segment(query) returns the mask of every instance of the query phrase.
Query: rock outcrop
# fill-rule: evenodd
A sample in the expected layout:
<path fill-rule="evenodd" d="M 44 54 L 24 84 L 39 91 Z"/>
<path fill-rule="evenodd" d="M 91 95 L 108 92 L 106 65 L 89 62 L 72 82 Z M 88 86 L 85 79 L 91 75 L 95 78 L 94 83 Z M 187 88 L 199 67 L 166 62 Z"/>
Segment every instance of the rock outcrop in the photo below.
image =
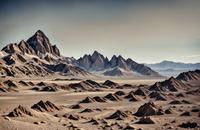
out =
<path fill-rule="evenodd" d="M 31 108 L 37 111 L 44 112 L 52 112 L 58 110 L 59 110 L 61 109 L 49 101 L 44 102 L 44 101 L 41 100 L 41 101 L 33 105 Z"/>
<path fill-rule="evenodd" d="M 185 82 L 191 81 L 200 80 L 200 70 L 197 69 L 197 70 L 185 72 L 182 73 L 177 76 L 176 79 L 182 81 L 187 81 Z"/>
<path fill-rule="evenodd" d="M 121 100 L 117 95 L 109 93 L 109 94 L 104 97 L 105 98 L 112 101 L 120 101 Z"/>
<path fill-rule="evenodd" d="M 12 112 L 11 112 L 6 116 L 13 117 L 17 117 L 30 116 L 34 116 L 34 114 L 31 109 L 28 108 L 20 105 L 19 106 L 15 108 Z"/>
<path fill-rule="evenodd" d="M 78 83 L 73 83 L 69 84 L 69 87 L 76 90 L 86 90 L 97 89 L 102 87 L 100 84 L 94 81 L 90 80 L 84 80 L 86 81 L 82 81 Z"/>
<path fill-rule="evenodd" d="M 110 88 L 115 88 L 119 86 L 119 84 L 114 82 L 110 80 L 106 80 L 102 85 L 107 86 Z"/>
<path fill-rule="evenodd" d="M 155 124 L 155 122 L 152 118 L 151 120 L 151 117 L 141 117 L 137 123 L 140 124 Z"/>
<path fill-rule="evenodd" d="M 119 110 L 117 110 L 117 111 L 105 119 L 111 119 L 122 120 L 128 117 L 129 117 L 126 113 Z"/>
<path fill-rule="evenodd" d="M 150 86 L 149 90 L 152 91 L 168 91 L 175 92 L 179 90 L 177 89 L 182 89 L 187 87 L 187 85 L 185 84 L 173 77 L 170 78 L 164 81 L 160 82 L 156 82 L 154 85 Z"/>
<path fill-rule="evenodd" d="M 95 102 L 94 99 L 91 98 L 91 97 L 87 97 L 81 101 L 79 102 L 82 103 L 90 103 Z"/>
<path fill-rule="evenodd" d="M 143 104 L 145 105 L 140 106 L 136 113 L 134 114 L 137 116 L 147 116 L 158 115 L 162 115 L 164 113 L 161 107 L 156 105 L 152 102 L 148 102 L 148 103 Z"/>

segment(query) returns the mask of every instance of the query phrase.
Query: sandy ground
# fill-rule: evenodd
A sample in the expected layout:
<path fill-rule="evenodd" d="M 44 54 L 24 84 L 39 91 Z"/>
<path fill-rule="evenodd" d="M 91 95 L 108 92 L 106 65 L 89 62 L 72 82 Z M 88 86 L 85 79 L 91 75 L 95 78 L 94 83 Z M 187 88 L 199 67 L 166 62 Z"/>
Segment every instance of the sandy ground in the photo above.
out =
<path fill-rule="evenodd" d="M 126 111 L 130 111 L 131 113 L 135 113 L 141 105 L 148 102 L 153 99 L 141 97 L 139 97 L 143 100 L 136 102 L 130 102 L 129 100 L 122 97 L 120 101 L 108 101 L 105 103 L 94 102 L 92 103 L 81 103 L 82 108 L 78 109 L 71 109 L 70 106 L 77 104 L 82 100 L 87 97 L 92 97 L 96 96 L 103 97 L 110 93 L 114 93 L 120 89 L 106 89 L 102 91 L 94 92 L 82 92 L 64 91 L 64 90 L 56 92 L 38 92 L 30 90 L 27 88 L 23 88 L 20 92 L 16 92 L 0 93 L 0 130 L 55 130 L 72 129 L 97 130 L 106 129 L 110 130 L 111 128 L 114 130 L 124 129 L 126 126 L 130 125 L 136 128 L 140 128 L 146 130 L 154 130 L 177 129 L 184 129 L 177 126 L 184 122 L 193 121 L 200 125 L 200 117 L 198 116 L 199 112 L 191 112 L 192 109 L 195 108 L 200 109 L 200 95 L 186 95 L 182 98 L 177 98 L 177 99 L 181 100 L 185 99 L 193 103 L 189 104 L 185 104 L 171 105 L 168 103 L 176 99 L 175 97 L 170 98 L 166 101 L 155 101 L 153 100 L 156 105 L 162 106 L 162 109 L 167 109 L 167 108 L 175 106 L 173 109 L 176 112 L 172 114 L 156 115 L 151 117 L 155 122 L 155 124 L 139 124 L 135 123 L 141 118 L 135 116 L 131 114 L 130 117 L 122 120 L 108 119 L 110 120 L 104 119 L 114 113 L 117 110 Z M 27 107 L 30 107 L 41 100 L 46 101 L 48 100 L 57 105 L 62 107 L 62 110 L 58 111 L 50 112 L 42 112 L 42 116 L 37 118 L 28 116 L 22 117 L 9 117 L 5 116 L 15 108 L 20 105 Z M 127 83 L 135 85 L 138 84 L 152 84 L 159 80 L 152 80 L 148 79 L 146 80 L 113 80 L 116 82 L 123 84 Z M 61 116 L 55 117 L 55 114 L 59 115 L 70 114 L 77 115 L 81 117 L 78 121 L 74 120 L 67 119 Z M 52 82 L 60 84 L 67 84 L 73 82 L 80 82 L 78 81 L 59 81 L 45 80 L 44 82 Z M 180 116 L 180 114 L 185 111 L 190 111 L 191 114 L 191 116 Z M 87 122 L 93 118 L 99 121 L 98 125 Z M 81 113 L 86 107 L 93 110 L 92 112 Z M 138 89 L 134 88 L 132 89 L 123 89 L 123 91 L 128 94 L 129 92 Z M 102 120 L 106 120 L 107 124 L 106 125 L 102 123 Z M 42 80 L 35 80 L 32 82 L 39 82 Z M 97 80 L 97 82 L 104 82 L 101 80 Z M 195 129 L 200 129 L 200 127 L 196 127 Z M 98 107 L 101 111 L 96 110 Z M 77 126 L 78 128 L 73 127 L 71 126 Z"/>

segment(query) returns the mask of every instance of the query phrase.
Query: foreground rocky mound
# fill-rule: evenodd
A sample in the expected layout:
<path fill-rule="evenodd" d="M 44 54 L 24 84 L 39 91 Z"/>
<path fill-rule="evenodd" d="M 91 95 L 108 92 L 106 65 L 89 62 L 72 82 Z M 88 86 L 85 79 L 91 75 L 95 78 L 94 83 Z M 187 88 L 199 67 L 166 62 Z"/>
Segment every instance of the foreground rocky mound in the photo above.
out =
<path fill-rule="evenodd" d="M 90 97 L 86 97 L 86 98 L 79 102 L 82 103 L 91 103 L 96 101 Z"/>
<path fill-rule="evenodd" d="M 179 125 L 179 127 L 184 128 L 192 128 L 190 129 L 198 127 L 198 124 L 195 122 L 185 122 L 187 123 L 183 123 Z"/>
<path fill-rule="evenodd" d="M 161 93 L 157 91 L 154 91 L 150 93 L 149 96 L 151 98 L 153 98 L 158 101 L 166 101 L 167 99 L 164 94 Z"/>
<path fill-rule="evenodd" d="M 134 93 L 134 95 L 145 96 L 146 96 L 146 93 L 144 89 L 140 88 L 138 88 Z"/>
<path fill-rule="evenodd" d="M 126 94 L 124 91 L 119 91 L 115 92 L 115 95 L 122 96 Z"/>
<path fill-rule="evenodd" d="M 18 83 L 14 81 L 10 80 L 7 80 L 3 82 L 0 82 L 0 92 L 17 92 L 17 90 L 19 87 Z"/>
<path fill-rule="evenodd" d="M 112 101 L 120 101 L 121 100 L 117 95 L 110 93 L 103 98 L 105 98 Z"/>
<path fill-rule="evenodd" d="M 98 96 L 94 96 L 96 97 L 93 97 L 93 100 L 97 102 L 103 103 L 106 102 L 106 99 Z"/>
<path fill-rule="evenodd" d="M 150 86 L 149 90 L 152 91 L 168 91 L 175 92 L 179 90 L 177 89 L 183 89 L 187 87 L 187 85 L 178 80 L 173 77 L 169 78 L 169 79 L 162 82 L 156 82 L 154 85 Z"/>
<path fill-rule="evenodd" d="M 109 80 L 106 80 L 102 85 L 108 86 L 110 88 L 115 88 L 119 86 L 119 84 Z"/>
<path fill-rule="evenodd" d="M 155 122 L 152 118 L 151 120 L 151 117 L 142 117 L 142 119 L 141 117 L 137 123 L 140 124 L 155 124 Z"/>
<path fill-rule="evenodd" d="M 80 104 L 76 104 L 69 107 L 72 109 L 79 109 L 83 108 Z"/>
<path fill-rule="evenodd" d="M 101 85 L 98 83 L 94 81 L 90 80 L 84 80 L 86 81 L 82 81 L 78 83 L 73 83 L 69 84 L 69 87 L 76 90 L 88 90 L 101 88 Z"/>
<path fill-rule="evenodd" d="M 19 106 L 15 108 L 12 112 L 11 112 L 6 116 L 13 117 L 19 117 L 28 116 L 26 115 L 30 116 L 34 116 L 34 115 L 31 109 L 28 108 L 20 105 Z"/>
<path fill-rule="evenodd" d="M 58 107 L 49 101 L 44 102 L 44 101 L 41 100 L 41 101 L 33 105 L 31 108 L 37 111 L 44 112 L 52 112 L 56 110 L 60 110 L 59 107 Z"/>
<path fill-rule="evenodd" d="M 136 113 L 133 115 L 140 116 L 147 116 L 158 115 L 162 115 L 164 113 L 161 107 L 156 105 L 152 102 L 148 102 L 148 103 L 143 104 L 145 105 L 140 106 Z"/>
<path fill-rule="evenodd" d="M 129 94 L 124 97 L 125 98 L 130 100 L 128 101 L 137 102 L 135 101 L 140 101 L 142 100 L 138 97 L 135 97 L 137 96 L 132 93 L 134 92 L 130 92 Z"/>
<path fill-rule="evenodd" d="M 176 77 L 177 80 L 189 82 L 187 81 L 195 81 L 200 80 L 200 70 L 197 69 L 197 70 L 192 71 L 184 72 L 180 74 Z"/>
<path fill-rule="evenodd" d="M 126 115 L 126 113 L 119 110 L 117 110 L 117 111 L 105 119 L 111 119 L 122 120 L 128 117 L 129 117 L 127 113 Z"/>

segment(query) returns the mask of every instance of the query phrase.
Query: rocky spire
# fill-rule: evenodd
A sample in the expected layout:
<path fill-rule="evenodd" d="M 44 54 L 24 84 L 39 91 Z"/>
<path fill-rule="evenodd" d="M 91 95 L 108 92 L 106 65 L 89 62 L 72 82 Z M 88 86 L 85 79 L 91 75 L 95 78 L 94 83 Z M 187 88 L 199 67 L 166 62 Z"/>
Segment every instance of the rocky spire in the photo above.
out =
<path fill-rule="evenodd" d="M 35 52 L 36 55 L 40 56 L 47 53 L 50 53 L 56 56 L 60 56 L 60 54 L 59 49 L 54 45 L 53 47 L 49 40 L 47 36 L 40 30 L 38 30 L 32 37 L 27 40 L 27 43 L 32 47 Z"/>

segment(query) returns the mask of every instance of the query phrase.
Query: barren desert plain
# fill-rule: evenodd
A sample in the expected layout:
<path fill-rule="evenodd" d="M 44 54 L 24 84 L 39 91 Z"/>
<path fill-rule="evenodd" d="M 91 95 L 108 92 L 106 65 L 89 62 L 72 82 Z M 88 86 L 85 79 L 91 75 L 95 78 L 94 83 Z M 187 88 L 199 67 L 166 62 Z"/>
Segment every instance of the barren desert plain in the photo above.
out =
<path fill-rule="evenodd" d="M 7 93 L 0 92 L 0 105 L 1 103 L 0 112 L 0 130 L 54 130 L 58 129 L 75 130 L 81 129 L 88 130 L 105 130 L 103 129 L 112 130 L 130 130 L 135 129 L 154 130 L 177 129 L 200 129 L 200 100 L 199 79 L 188 82 L 194 86 L 191 86 L 182 84 L 174 78 L 172 78 L 167 80 L 167 84 L 163 90 L 157 90 L 157 88 L 163 88 L 163 86 L 155 86 L 154 82 L 163 81 L 166 79 L 138 80 L 129 80 L 117 79 L 104 81 L 102 80 L 75 80 L 70 81 L 65 79 L 63 80 L 43 79 L 45 80 L 37 79 L 32 80 L 8 79 L 10 80 L 1 79 L 1 84 L 5 85 L 16 86 L 15 91 L 5 92 Z M 173 87 L 177 89 L 177 91 L 173 91 Z M 50 88 L 43 89 L 43 88 L 48 87 Z M 166 86 L 168 85 L 172 88 Z"/>

